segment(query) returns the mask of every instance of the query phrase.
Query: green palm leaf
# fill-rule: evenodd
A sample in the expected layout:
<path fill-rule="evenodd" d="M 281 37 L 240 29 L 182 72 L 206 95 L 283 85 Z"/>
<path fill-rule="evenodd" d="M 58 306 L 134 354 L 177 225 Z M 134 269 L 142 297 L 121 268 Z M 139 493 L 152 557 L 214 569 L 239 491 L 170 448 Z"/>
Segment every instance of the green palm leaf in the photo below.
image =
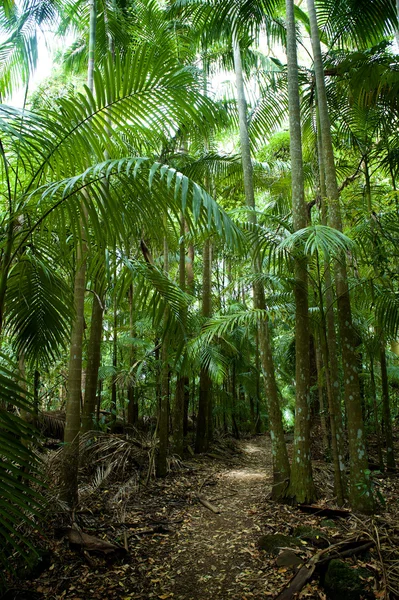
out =
<path fill-rule="evenodd" d="M 37 528 L 36 518 L 41 514 L 43 506 L 43 498 L 36 490 L 34 486 L 41 482 L 38 478 L 40 467 L 38 458 L 31 448 L 31 443 L 35 440 L 36 432 L 33 427 L 19 416 L 14 407 L 26 413 L 32 409 L 31 399 L 16 382 L 16 366 L 6 357 L 0 354 L 0 562 L 3 566 L 5 574 L 10 568 L 10 554 L 15 551 L 29 561 L 29 550 L 35 552 L 30 541 L 20 528 L 21 523 L 25 523 L 25 528 Z"/>
<path fill-rule="evenodd" d="M 33 255 L 27 254 L 20 259 L 12 269 L 9 276 L 6 299 L 7 323 L 7 330 L 12 337 L 15 348 L 18 354 L 23 352 L 29 361 L 47 361 L 52 360 L 58 355 L 64 347 L 69 335 L 70 323 L 73 313 L 73 304 L 70 290 L 67 284 L 54 270 L 50 270 L 44 262 Z"/>

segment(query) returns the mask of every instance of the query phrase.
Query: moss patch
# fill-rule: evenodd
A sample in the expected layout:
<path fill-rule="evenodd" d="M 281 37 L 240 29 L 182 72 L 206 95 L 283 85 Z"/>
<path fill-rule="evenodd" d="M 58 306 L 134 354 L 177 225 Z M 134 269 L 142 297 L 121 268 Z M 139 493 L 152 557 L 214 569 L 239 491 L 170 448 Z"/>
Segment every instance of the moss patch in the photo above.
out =
<path fill-rule="evenodd" d="M 324 548 L 322 547 L 327 547 L 329 543 L 325 532 L 319 529 L 306 526 L 299 526 L 294 530 L 293 535 L 310 543 L 314 546 Z"/>
<path fill-rule="evenodd" d="M 363 580 L 368 578 L 371 574 L 365 569 L 358 569 L 350 567 L 348 564 L 340 560 L 334 559 L 330 561 L 324 580 L 324 587 L 328 597 L 331 600 L 350 600 L 371 599 L 375 598 L 374 594 L 367 590 L 367 582 Z"/>
<path fill-rule="evenodd" d="M 334 520 L 330 519 L 322 519 L 320 522 L 320 526 L 322 527 L 337 528 L 337 525 Z"/>

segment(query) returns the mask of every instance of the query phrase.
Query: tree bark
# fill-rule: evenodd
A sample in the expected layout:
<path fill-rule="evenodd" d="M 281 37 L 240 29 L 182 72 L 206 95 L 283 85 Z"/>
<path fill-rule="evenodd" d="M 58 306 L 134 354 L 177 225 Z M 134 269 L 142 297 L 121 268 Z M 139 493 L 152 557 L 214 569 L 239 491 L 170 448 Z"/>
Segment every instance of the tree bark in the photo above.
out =
<path fill-rule="evenodd" d="M 84 221 L 81 217 L 80 228 L 81 240 L 76 249 L 76 269 L 74 287 L 75 320 L 72 325 L 68 378 L 68 386 L 66 404 L 66 419 L 64 435 L 64 448 L 62 470 L 62 486 L 61 497 L 72 508 L 78 503 L 78 480 L 79 446 L 82 366 L 84 319 L 84 306 L 87 248 L 86 234 Z M 96 0 L 89 0 L 88 4 L 90 15 L 89 38 L 89 53 L 87 77 L 87 87 L 93 92 L 96 27 Z"/>
<path fill-rule="evenodd" d="M 320 414 L 320 419 L 323 441 L 323 449 L 325 457 L 329 452 L 330 447 L 329 438 L 327 424 L 326 414 L 328 413 L 325 401 L 325 389 L 323 375 L 323 368 L 322 355 L 319 342 L 317 342 L 316 347 L 317 378 L 317 383 L 319 400 Z"/>
<path fill-rule="evenodd" d="M 289 487 L 286 492 L 286 497 L 300 503 L 311 503 L 315 497 L 315 490 L 313 482 L 310 452 L 310 348 L 309 331 L 307 262 L 306 258 L 299 250 L 294 260 L 294 270 L 295 282 L 294 287 L 295 307 L 295 348 L 296 370 L 296 396 L 293 458 L 291 468 L 291 474 Z M 293 0 L 286 0 L 287 53 L 290 147 L 292 192 L 292 207 L 294 232 L 306 227 L 308 218 L 305 202 L 303 168 L 301 125 L 295 24 Z"/>
<path fill-rule="evenodd" d="M 131 371 L 127 390 L 128 400 L 128 424 L 135 427 L 138 423 L 139 414 L 138 399 L 136 393 L 134 376 Z M 135 336 L 134 324 L 133 289 L 133 285 L 130 285 L 128 294 L 129 308 L 129 327 L 130 337 L 132 338 L 132 342 L 130 346 L 129 361 L 130 370 L 132 370 L 135 362 L 135 348 L 133 343 L 133 339 Z"/>
<path fill-rule="evenodd" d="M 93 429 L 93 423 L 95 415 L 97 399 L 98 374 L 101 358 L 101 346 L 103 326 L 103 308 L 99 296 L 94 292 L 93 297 L 90 334 L 87 350 L 86 384 L 85 393 L 85 397 L 82 416 L 81 433 L 83 434 Z"/>
<path fill-rule="evenodd" d="M 160 387 L 159 409 L 158 416 L 158 434 L 159 440 L 158 453 L 156 459 L 156 473 L 157 477 L 165 477 L 167 473 L 167 459 L 169 431 L 169 373 L 168 346 L 169 336 L 166 330 L 168 318 L 168 312 L 166 309 L 164 319 L 164 325 L 165 329 L 161 347 L 161 364 Z M 167 240 L 165 235 L 164 240 L 164 269 L 165 273 L 169 273 L 169 250 Z"/>
<path fill-rule="evenodd" d="M 338 321 L 341 339 L 347 415 L 350 464 L 350 500 L 352 508 L 361 512 L 369 513 L 373 512 L 374 505 L 368 473 L 368 460 L 365 441 L 365 432 L 362 414 L 359 380 L 356 365 L 355 333 L 353 328 L 346 267 L 346 258 L 343 252 L 335 262 L 335 279 L 337 294 Z M 307 0 L 311 34 L 319 112 L 322 152 L 327 194 L 329 205 L 329 224 L 336 229 L 342 232 L 342 225 L 339 201 L 339 193 L 336 176 L 335 165 L 326 93 L 320 41 L 314 0 Z"/>
<path fill-rule="evenodd" d="M 184 446 L 184 431 L 185 401 L 185 387 L 187 382 L 187 378 L 182 373 L 178 373 L 176 384 L 174 409 L 173 414 L 173 434 L 174 450 L 177 455 L 181 457 L 183 456 Z M 184 239 L 185 227 L 185 221 L 182 213 L 180 216 L 180 234 L 179 257 L 179 285 L 182 291 L 185 291 L 186 284 L 185 269 L 186 269 L 185 260 L 186 256 Z M 186 321 L 185 310 L 181 315 L 181 319 L 184 326 Z"/>
<path fill-rule="evenodd" d="M 207 368 L 202 367 L 200 373 L 199 399 L 197 427 L 196 434 L 195 449 L 196 453 L 201 453 L 207 451 L 209 447 L 209 417 L 211 413 L 211 380 Z M 211 296 L 212 252 L 212 247 L 209 239 L 204 243 L 203 258 L 203 278 L 202 301 L 202 316 L 207 319 L 212 315 Z"/>
<path fill-rule="evenodd" d="M 377 446 L 378 459 L 381 472 L 385 471 L 384 470 L 384 463 L 382 451 L 381 436 L 381 430 L 378 415 L 377 399 L 375 378 L 374 367 L 374 360 L 372 354 L 370 357 L 370 375 L 371 393 L 373 405 L 374 421 L 374 427 L 376 436 Z"/>
<path fill-rule="evenodd" d="M 386 459 L 387 469 L 395 470 L 396 466 L 395 461 L 393 441 L 392 424 L 389 393 L 388 378 L 386 358 L 386 352 L 384 340 L 382 338 L 380 346 L 380 359 L 381 375 L 382 395 L 383 419 L 384 433 L 386 445 Z"/>
<path fill-rule="evenodd" d="M 84 307 L 87 243 L 82 241 L 82 245 L 78 244 L 76 260 L 77 265 L 75 277 L 74 288 L 75 318 L 72 327 L 69 362 L 66 407 L 66 418 L 64 434 L 64 443 L 62 473 L 61 497 L 71 508 L 76 507 L 78 500 L 78 481 L 79 445 L 81 393 L 82 363 L 82 348 L 84 325 Z M 83 229 L 82 238 L 86 234 Z"/>
<path fill-rule="evenodd" d="M 345 440 L 341 406 L 341 389 L 338 359 L 339 353 L 335 328 L 334 301 L 333 285 L 329 260 L 327 256 L 324 260 L 324 295 L 326 308 L 324 310 L 324 300 L 321 286 L 320 265 L 319 259 L 317 260 L 319 295 L 319 303 L 322 321 L 321 326 L 320 338 L 323 361 L 327 367 L 325 371 L 329 414 L 330 414 L 331 441 L 334 469 L 334 486 L 339 506 L 344 503 L 346 492 Z M 320 129 L 320 119 L 317 113 L 317 140 L 321 205 L 321 220 L 323 225 L 327 226 L 327 207 L 326 203 L 327 197 Z"/>
<path fill-rule="evenodd" d="M 282 418 L 275 375 L 273 358 L 270 339 L 268 319 L 258 324 L 258 335 L 261 367 L 265 385 L 272 444 L 273 464 L 273 476 L 274 480 L 273 493 L 274 500 L 282 497 L 290 472 L 290 467 L 284 437 Z M 256 224 L 255 202 L 253 176 L 253 171 L 247 120 L 247 105 L 245 96 L 241 54 L 238 40 L 233 36 L 233 49 L 234 65 L 236 80 L 241 152 L 245 195 L 246 203 L 249 209 L 249 222 Z M 255 308 L 265 309 L 264 287 L 258 282 L 253 288 L 253 299 Z M 261 266 L 259 261 L 253 261 L 253 268 L 256 273 L 261 273 Z"/>

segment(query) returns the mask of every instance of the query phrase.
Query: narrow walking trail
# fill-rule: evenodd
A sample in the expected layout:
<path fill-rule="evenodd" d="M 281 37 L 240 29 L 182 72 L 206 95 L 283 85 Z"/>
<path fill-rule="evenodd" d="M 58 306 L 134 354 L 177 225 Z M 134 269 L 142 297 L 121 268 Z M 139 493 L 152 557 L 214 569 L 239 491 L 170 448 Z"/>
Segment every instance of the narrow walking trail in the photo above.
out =
<path fill-rule="evenodd" d="M 74 515 L 76 525 L 82 532 L 121 547 L 120 551 L 109 554 L 84 551 L 69 544 L 65 532 L 70 525 L 70 516 L 64 512 L 59 514 L 63 521 L 51 521 L 43 541 L 47 554 L 47 564 L 35 578 L 30 577 L 21 582 L 17 595 L 11 596 L 12 600 L 112 600 L 116 599 L 129 600 L 250 600 L 275 597 L 292 574 L 287 568 L 276 565 L 276 556 L 259 548 L 259 539 L 266 534 L 292 534 L 294 528 L 306 521 L 301 513 L 285 505 L 276 504 L 269 499 L 272 480 L 272 459 L 270 438 L 265 435 L 237 442 L 229 438 L 218 440 L 208 454 L 193 457 L 183 462 L 172 458 L 170 472 L 166 478 L 152 480 L 149 485 L 137 487 L 137 481 L 129 490 L 128 482 L 122 485 L 118 478 L 108 481 L 90 497 Z M 199 495 L 219 511 L 213 512 L 201 504 Z M 307 592 L 306 598 L 320 598 Z"/>
<path fill-rule="evenodd" d="M 23 571 L 5 599 L 10 600 L 238 600 L 257 600 L 276 597 L 293 575 L 296 563 L 284 562 L 278 551 L 295 540 L 295 555 L 304 563 L 313 556 L 322 542 L 327 544 L 364 534 L 364 521 L 356 516 L 334 523 L 314 514 L 304 514 L 296 508 L 272 502 L 270 498 L 272 479 L 272 460 L 270 438 L 266 435 L 238 442 L 225 438 L 217 441 L 208 454 L 193 457 L 183 462 L 172 457 L 170 474 L 164 479 L 155 479 L 143 487 L 134 476 L 122 484 L 119 477 L 107 481 L 84 502 L 74 516 L 76 526 L 84 533 L 115 545 L 113 552 L 92 552 L 70 545 L 66 532 L 70 527 L 71 515 L 64 510 L 54 514 L 41 538 L 44 551 L 38 570 L 24 576 Z M 377 598 L 386 593 L 381 585 L 379 555 L 370 553 L 366 562 L 349 561 L 350 570 L 360 565 L 371 567 L 365 581 L 369 588 L 374 586 Z M 331 495 L 331 471 L 325 464 L 313 461 L 313 470 L 321 493 Z M 326 595 L 315 579 L 302 590 L 300 597 L 308 600 L 325 599 Z M 398 479 L 384 479 L 386 493 L 397 499 Z M 277 538 L 280 533 L 277 550 L 262 550 L 258 542 Z M 200 502 L 199 497 L 216 509 L 215 513 Z M 395 506 L 392 502 L 391 513 L 396 520 Z"/>
<path fill-rule="evenodd" d="M 267 572 L 269 567 L 262 552 L 257 549 L 257 541 L 261 535 L 262 507 L 266 497 L 270 492 L 271 458 L 270 441 L 265 437 L 239 442 L 240 453 L 231 460 L 231 466 L 221 465 L 203 466 L 203 478 L 200 484 L 200 495 L 221 511 L 217 515 L 197 502 L 186 510 L 181 528 L 172 539 L 160 544 L 152 556 L 154 561 L 149 575 L 148 592 L 151 598 L 150 588 L 155 585 L 158 597 L 171 598 L 182 600 L 264 598 L 268 590 Z"/>

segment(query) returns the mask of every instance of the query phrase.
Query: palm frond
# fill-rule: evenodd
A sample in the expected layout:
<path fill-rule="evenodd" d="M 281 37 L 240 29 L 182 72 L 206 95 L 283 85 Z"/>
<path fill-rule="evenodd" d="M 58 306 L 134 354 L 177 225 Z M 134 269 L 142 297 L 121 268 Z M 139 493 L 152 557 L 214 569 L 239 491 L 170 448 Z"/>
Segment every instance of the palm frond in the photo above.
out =
<path fill-rule="evenodd" d="M 280 242 L 280 248 L 284 249 L 288 249 L 293 253 L 299 249 L 306 254 L 312 255 L 317 252 L 321 253 L 327 257 L 338 255 L 349 250 L 353 251 L 354 243 L 350 238 L 341 232 L 333 228 L 322 225 L 313 225 L 292 233 Z"/>
<path fill-rule="evenodd" d="M 70 323 L 73 315 L 73 301 L 70 289 L 65 281 L 41 260 L 32 254 L 25 254 L 13 267 L 9 276 L 6 299 L 7 331 L 12 337 L 14 346 L 18 354 L 22 352 L 29 361 L 47 362 L 53 360 L 64 348 L 69 336 Z"/>
<path fill-rule="evenodd" d="M 31 542 L 20 527 L 22 522 L 27 528 L 38 528 L 37 519 L 41 513 L 43 505 L 43 498 L 35 488 L 36 484 L 40 483 L 38 476 L 40 468 L 39 460 L 31 446 L 36 437 L 36 431 L 27 421 L 22 419 L 17 411 L 29 412 L 32 408 L 32 402 L 30 397 L 16 382 L 18 372 L 15 365 L 1 353 L 0 358 L 0 514 L 0 562 L 3 566 L 5 573 L 10 567 L 10 556 L 15 550 L 29 562 L 32 558 L 31 553 L 34 549 Z"/>

